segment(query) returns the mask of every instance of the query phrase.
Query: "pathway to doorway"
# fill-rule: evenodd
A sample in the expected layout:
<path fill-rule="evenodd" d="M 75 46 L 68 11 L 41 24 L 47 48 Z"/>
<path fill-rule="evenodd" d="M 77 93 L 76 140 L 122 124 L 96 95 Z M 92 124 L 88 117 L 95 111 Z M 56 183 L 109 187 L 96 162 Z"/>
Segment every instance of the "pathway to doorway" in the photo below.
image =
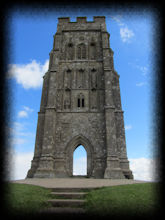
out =
<path fill-rule="evenodd" d="M 127 184 L 144 183 L 148 181 L 143 181 L 128 179 L 102 179 L 84 178 L 27 178 L 27 179 L 12 181 L 11 182 L 27 184 L 36 185 L 48 188 L 91 188 L 107 186 L 122 185 Z"/>

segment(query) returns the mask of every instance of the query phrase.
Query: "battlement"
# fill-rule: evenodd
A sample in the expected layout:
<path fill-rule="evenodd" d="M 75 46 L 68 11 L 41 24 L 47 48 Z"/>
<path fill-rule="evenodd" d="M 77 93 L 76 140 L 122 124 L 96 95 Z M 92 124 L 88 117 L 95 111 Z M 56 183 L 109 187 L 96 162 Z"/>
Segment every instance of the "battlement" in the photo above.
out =
<path fill-rule="evenodd" d="M 58 18 L 59 24 L 67 23 L 70 22 L 70 18 L 68 17 L 60 17 Z"/>
<path fill-rule="evenodd" d="M 105 23 L 105 16 L 94 16 L 93 19 L 93 21 L 87 21 L 87 17 L 78 17 L 76 18 L 76 22 L 74 22 L 70 21 L 70 17 L 62 17 L 58 18 L 59 24 L 74 23 Z"/>
<path fill-rule="evenodd" d="M 94 22 L 97 23 L 105 23 L 105 16 L 94 16 Z"/>
<path fill-rule="evenodd" d="M 75 31 L 80 30 L 78 31 L 89 30 L 99 30 L 106 31 L 105 16 L 94 16 L 93 19 L 93 21 L 87 21 L 87 17 L 78 17 L 77 16 L 76 21 L 70 21 L 70 17 L 62 17 L 58 18 L 57 34 L 58 33 L 62 31 Z"/>

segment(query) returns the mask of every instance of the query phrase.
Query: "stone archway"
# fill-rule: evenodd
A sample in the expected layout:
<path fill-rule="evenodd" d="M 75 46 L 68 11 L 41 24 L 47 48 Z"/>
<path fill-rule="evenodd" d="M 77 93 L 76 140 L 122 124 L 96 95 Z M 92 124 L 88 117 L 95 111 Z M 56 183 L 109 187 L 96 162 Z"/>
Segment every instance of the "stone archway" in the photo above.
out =
<path fill-rule="evenodd" d="M 81 135 L 77 135 L 79 136 L 76 136 L 67 144 L 66 149 L 66 170 L 69 177 L 73 176 L 73 155 L 74 151 L 79 145 L 83 145 L 87 153 L 87 177 L 91 177 L 92 176 L 93 166 L 93 156 L 94 152 L 93 151 L 93 147 L 89 141 L 88 139 Z"/>
<path fill-rule="evenodd" d="M 82 176 L 86 177 L 87 175 L 87 153 L 84 147 L 82 146 L 84 145 L 80 145 L 74 150 L 73 155 L 73 176 L 76 177 L 81 177 L 79 176 L 84 177 Z"/>

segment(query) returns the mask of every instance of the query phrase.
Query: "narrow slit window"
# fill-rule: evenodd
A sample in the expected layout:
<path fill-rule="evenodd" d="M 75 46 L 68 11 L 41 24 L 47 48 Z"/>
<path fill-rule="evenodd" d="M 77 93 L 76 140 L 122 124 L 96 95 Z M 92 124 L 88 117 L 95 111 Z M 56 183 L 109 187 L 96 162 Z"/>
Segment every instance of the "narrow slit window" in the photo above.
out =
<path fill-rule="evenodd" d="M 78 98 L 78 107 L 80 107 L 80 98 Z"/>
<path fill-rule="evenodd" d="M 82 107 L 84 107 L 84 98 L 82 98 Z"/>

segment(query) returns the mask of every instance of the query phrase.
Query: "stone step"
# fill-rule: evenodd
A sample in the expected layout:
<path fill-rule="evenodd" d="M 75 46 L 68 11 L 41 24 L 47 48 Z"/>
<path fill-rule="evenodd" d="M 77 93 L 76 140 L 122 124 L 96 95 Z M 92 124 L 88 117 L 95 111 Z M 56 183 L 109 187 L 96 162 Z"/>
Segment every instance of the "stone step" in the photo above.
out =
<path fill-rule="evenodd" d="M 50 204 L 54 207 L 83 207 L 85 201 L 84 200 L 72 199 L 52 199 L 47 201 L 50 203 L 52 203 Z"/>
<path fill-rule="evenodd" d="M 85 209 L 77 207 L 76 208 L 74 207 L 49 207 L 51 208 L 47 208 L 43 210 L 42 209 L 40 213 L 47 213 L 60 214 L 64 215 L 65 214 L 86 214 L 86 213 Z"/>
<path fill-rule="evenodd" d="M 88 178 L 87 175 L 75 175 L 70 178 L 82 178 L 83 179 Z"/>
<path fill-rule="evenodd" d="M 79 188 L 63 188 L 57 187 L 59 188 L 51 188 L 52 192 L 84 192 L 94 190 L 100 188 L 98 187 L 92 187 L 84 188 L 86 187 L 82 188 L 83 187 Z"/>
<path fill-rule="evenodd" d="M 71 199 L 83 199 L 87 193 L 85 192 L 51 192 L 51 195 L 57 196 L 58 198 Z"/>

